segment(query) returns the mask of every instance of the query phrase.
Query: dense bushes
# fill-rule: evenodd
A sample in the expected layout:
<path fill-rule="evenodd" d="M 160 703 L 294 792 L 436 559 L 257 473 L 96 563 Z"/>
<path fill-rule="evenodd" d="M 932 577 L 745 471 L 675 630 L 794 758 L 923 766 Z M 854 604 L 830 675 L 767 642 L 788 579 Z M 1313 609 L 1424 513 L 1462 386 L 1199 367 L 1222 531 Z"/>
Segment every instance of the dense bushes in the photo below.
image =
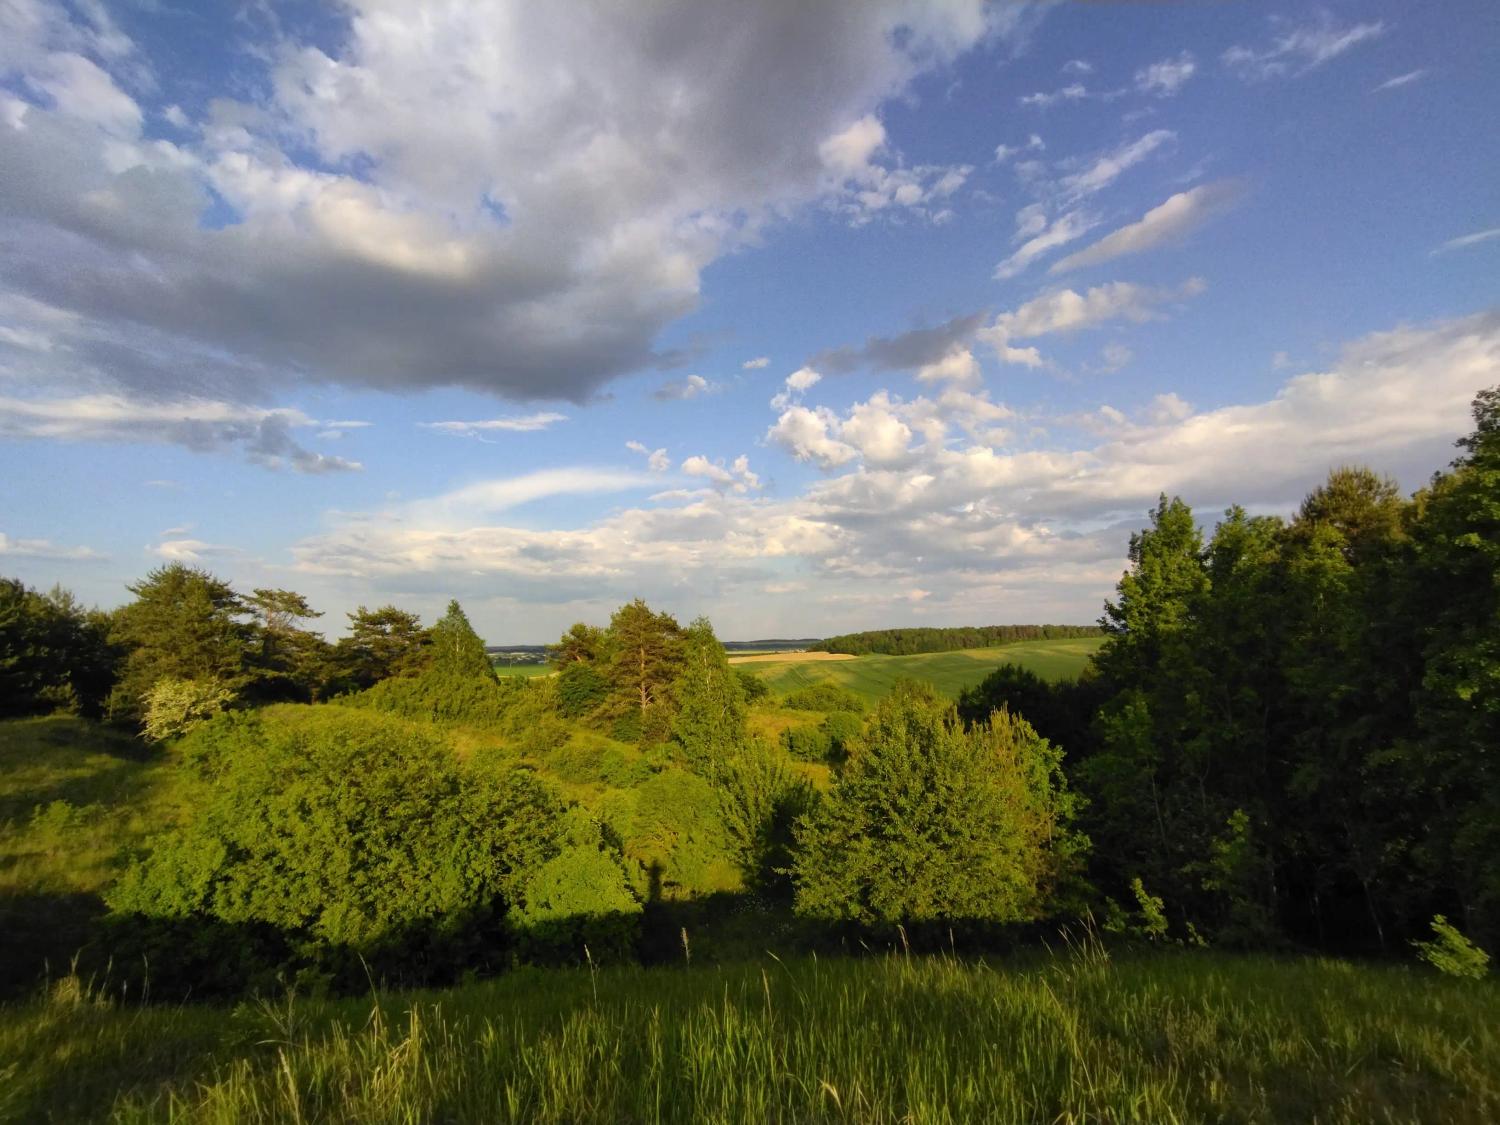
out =
<path fill-rule="evenodd" d="M 794 709 L 824 712 L 841 712 L 862 713 L 864 709 L 863 701 L 851 691 L 830 681 L 820 681 L 789 693 L 783 700 L 784 705 Z"/>
<path fill-rule="evenodd" d="M 1056 906 L 1056 896 L 1076 873 L 1087 843 L 1071 829 L 1076 803 L 1061 773 L 1061 755 L 1019 718 L 1002 712 L 989 722 L 964 730 L 953 707 L 925 686 L 906 681 L 880 703 L 870 721 L 862 750 L 835 780 L 833 788 L 799 825 L 795 869 L 797 907 L 812 917 L 870 923 L 962 921 L 1008 923 L 1040 918 Z"/>
<path fill-rule="evenodd" d="M 619 913 L 618 886 L 601 885 L 596 909 L 584 910 L 553 861 L 582 846 L 565 823 L 559 798 L 528 772 L 509 769 L 464 769 L 434 735 L 393 718 L 332 707 L 281 708 L 221 717 L 185 740 L 180 753 L 202 777 L 201 799 L 189 822 L 157 839 L 109 893 L 108 902 L 121 916 L 201 923 L 208 929 L 252 934 L 266 971 L 286 965 L 348 975 L 358 957 L 404 976 L 427 977 L 493 962 L 508 931 L 544 919 L 558 934 L 563 903 L 585 915 Z"/>

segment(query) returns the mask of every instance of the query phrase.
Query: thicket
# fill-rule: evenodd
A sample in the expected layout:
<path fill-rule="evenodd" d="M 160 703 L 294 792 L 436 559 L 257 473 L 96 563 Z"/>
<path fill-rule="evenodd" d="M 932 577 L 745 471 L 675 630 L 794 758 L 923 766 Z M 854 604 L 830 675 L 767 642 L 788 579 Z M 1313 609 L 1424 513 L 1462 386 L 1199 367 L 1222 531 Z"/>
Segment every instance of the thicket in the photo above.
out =
<path fill-rule="evenodd" d="M 939 628 L 935 627 L 913 627 L 867 631 L 830 637 L 808 646 L 808 650 L 854 655 L 911 655 L 990 647 L 1016 642 L 1093 637 L 1101 635 L 1100 627 L 1089 625 L 998 625 L 992 626 Z"/>

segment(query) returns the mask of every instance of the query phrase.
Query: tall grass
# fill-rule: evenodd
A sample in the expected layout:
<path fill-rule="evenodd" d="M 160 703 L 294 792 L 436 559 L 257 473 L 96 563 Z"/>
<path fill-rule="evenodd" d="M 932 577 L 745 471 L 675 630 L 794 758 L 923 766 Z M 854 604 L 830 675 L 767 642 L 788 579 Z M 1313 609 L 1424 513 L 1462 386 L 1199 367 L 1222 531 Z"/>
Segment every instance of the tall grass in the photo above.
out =
<path fill-rule="evenodd" d="M 109 1001 L 71 980 L 42 1000 L 0 1011 L 0 1118 L 16 1121 L 239 1122 L 542 1122 L 1415 1121 L 1480 1122 L 1500 1120 L 1500 995 L 1493 984 L 1458 985 L 1415 970 L 1205 953 L 1150 954 L 1111 962 L 1097 950 L 1000 968 L 948 958 L 804 960 L 711 968 L 524 971 L 444 993 L 377 994 L 360 1001 L 281 1000 L 229 1008 L 152 1008 Z"/>

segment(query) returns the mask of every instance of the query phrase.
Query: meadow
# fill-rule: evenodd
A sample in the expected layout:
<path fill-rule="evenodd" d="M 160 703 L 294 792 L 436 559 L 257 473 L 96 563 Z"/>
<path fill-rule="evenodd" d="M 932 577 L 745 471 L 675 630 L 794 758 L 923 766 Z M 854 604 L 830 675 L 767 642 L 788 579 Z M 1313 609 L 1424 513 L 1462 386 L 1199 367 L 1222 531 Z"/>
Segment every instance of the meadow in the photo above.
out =
<path fill-rule="evenodd" d="M 1500 995 L 1493 984 L 1467 985 L 1401 967 L 1178 950 L 1109 952 L 1087 941 L 994 964 L 945 956 L 775 959 L 706 967 L 523 970 L 454 989 L 325 1000 L 281 996 L 234 1006 L 146 1006 L 66 977 L 46 997 L 0 1010 L 0 1121 L 240 1122 L 897 1122 L 1494 1121 L 1500 1113 Z"/>
<path fill-rule="evenodd" d="M 762 679 L 773 692 L 783 695 L 818 682 L 831 682 L 852 691 L 870 703 L 882 696 L 901 678 L 914 678 L 933 683 L 943 694 L 955 698 L 962 689 L 975 685 L 1004 663 L 1016 664 L 1051 682 L 1078 677 L 1102 643 L 1102 638 L 1018 642 L 995 647 L 905 656 L 866 655 L 844 660 L 830 660 L 822 653 L 790 654 L 783 660 L 758 659 L 742 665 Z"/>

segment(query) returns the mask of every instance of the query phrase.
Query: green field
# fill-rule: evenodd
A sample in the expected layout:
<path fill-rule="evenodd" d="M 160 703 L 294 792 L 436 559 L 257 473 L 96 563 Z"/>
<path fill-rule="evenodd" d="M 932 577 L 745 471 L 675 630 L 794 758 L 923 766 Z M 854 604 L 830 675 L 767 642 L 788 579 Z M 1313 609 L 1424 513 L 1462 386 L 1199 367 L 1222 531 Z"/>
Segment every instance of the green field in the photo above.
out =
<path fill-rule="evenodd" d="M 46 997 L 0 1009 L 0 1120 L 20 1122 L 558 1122 L 1410 1122 L 1481 1123 L 1500 1119 L 1500 992 L 1493 983 L 1465 984 L 1398 967 L 1183 951 L 1105 954 L 1029 955 L 998 966 L 934 956 L 765 960 L 721 967 L 526 970 L 446 991 L 382 994 L 341 1001 L 271 998 L 230 1008 L 202 1005 L 142 1006 L 65 979 Z"/>
<path fill-rule="evenodd" d="M 510 665 L 494 664 L 493 668 L 497 676 L 503 677 L 512 676 L 527 678 L 546 676 L 552 674 L 554 668 L 549 664 L 522 664 Z"/>
<path fill-rule="evenodd" d="M 904 656 L 863 656 L 848 660 L 822 661 L 797 660 L 753 662 L 737 665 L 758 674 L 776 694 L 784 694 L 820 681 L 832 681 L 872 701 L 885 694 L 898 679 L 909 677 L 930 681 L 943 693 L 954 697 L 963 689 L 978 683 L 995 668 L 1008 662 L 1020 665 L 1050 681 L 1076 677 L 1103 643 L 1102 637 L 1024 642 L 990 648 Z"/>

